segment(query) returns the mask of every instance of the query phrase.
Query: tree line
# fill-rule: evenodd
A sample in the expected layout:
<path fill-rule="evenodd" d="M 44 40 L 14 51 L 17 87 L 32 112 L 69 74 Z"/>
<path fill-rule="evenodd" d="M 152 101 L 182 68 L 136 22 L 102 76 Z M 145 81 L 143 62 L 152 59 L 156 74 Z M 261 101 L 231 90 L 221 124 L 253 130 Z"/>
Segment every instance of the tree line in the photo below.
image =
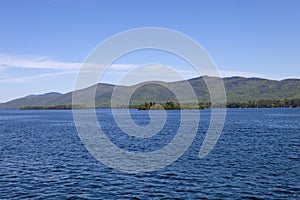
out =
<path fill-rule="evenodd" d="M 71 105 L 61 105 L 45 106 L 24 106 L 20 107 L 20 110 L 61 110 L 78 109 L 86 109 L 91 108 L 85 105 L 73 105 L 69 104 Z"/>
<path fill-rule="evenodd" d="M 172 101 L 169 101 L 164 103 L 148 102 L 144 102 L 144 104 L 139 105 L 119 106 L 115 109 L 128 109 L 148 110 L 150 109 L 159 110 L 163 109 L 168 110 L 193 109 L 202 109 L 216 107 L 214 108 L 221 107 L 225 106 L 222 104 L 213 105 L 210 103 L 188 104 L 189 103 L 182 104 L 176 103 Z M 300 108 L 300 98 L 295 98 L 297 99 L 292 99 L 270 100 L 249 101 L 247 102 L 230 102 L 226 103 L 226 108 Z M 55 105 L 51 106 L 24 106 L 19 108 L 22 110 L 58 110 L 79 109 L 87 109 L 94 108 L 93 106 L 83 105 Z M 96 107 L 97 108 L 113 108 L 109 106 L 103 107 Z"/>
<path fill-rule="evenodd" d="M 300 108 L 300 99 L 298 98 L 296 99 L 292 99 L 270 100 L 260 100 L 256 101 L 240 102 L 230 102 L 226 103 L 226 107 L 229 108 Z M 196 106 L 193 104 L 183 104 L 182 106 L 177 103 L 175 103 L 171 101 L 164 103 L 146 102 L 142 105 L 138 106 L 137 109 L 142 110 L 156 109 L 158 108 L 168 110 L 192 109 L 199 109 L 224 107 L 224 104 L 216 104 L 212 105 L 209 101 L 209 103 L 200 103 Z"/>
<path fill-rule="evenodd" d="M 146 102 L 144 104 L 137 107 L 138 110 L 147 110 L 154 109 L 159 110 L 163 109 L 168 110 L 180 110 L 181 108 L 179 104 L 177 103 L 172 102 L 174 101 L 169 101 L 165 103 L 164 103 L 148 102 L 150 103 Z"/>
<path fill-rule="evenodd" d="M 241 102 L 237 102 L 227 103 L 227 107 L 230 108 L 299 108 L 300 106 L 300 100 L 299 98 L 297 99 L 290 99 L 272 100 L 263 100 L 255 101 Z"/>

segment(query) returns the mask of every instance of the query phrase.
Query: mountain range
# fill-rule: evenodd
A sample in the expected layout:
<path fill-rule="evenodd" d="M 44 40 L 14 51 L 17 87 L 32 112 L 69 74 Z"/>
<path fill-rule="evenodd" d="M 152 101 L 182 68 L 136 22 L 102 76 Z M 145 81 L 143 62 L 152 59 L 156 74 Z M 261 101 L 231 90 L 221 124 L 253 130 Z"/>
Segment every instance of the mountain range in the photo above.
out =
<path fill-rule="evenodd" d="M 258 78 L 230 77 L 222 78 L 226 90 L 227 102 L 243 102 L 265 100 L 294 99 L 300 98 L 300 79 L 286 79 L 281 81 Z M 119 91 L 121 91 L 118 98 L 121 99 L 127 95 L 130 90 L 134 89 L 135 91 L 130 100 L 130 104 L 141 104 L 147 101 L 158 102 L 177 101 L 175 95 L 166 87 L 173 88 L 177 88 L 180 92 L 180 88 L 185 88 L 184 87 L 184 81 L 178 81 L 174 82 L 147 82 L 138 84 L 131 86 L 123 86 L 100 83 L 87 88 L 75 91 L 77 95 L 82 96 L 81 102 L 84 104 L 88 103 L 84 95 L 96 89 L 95 98 L 96 105 L 100 107 L 109 107 L 114 88 L 118 87 Z M 69 92 L 64 94 L 53 92 L 39 95 L 31 95 L 0 104 L 0 109 L 19 109 L 25 106 L 44 106 L 67 105 L 72 104 L 72 96 L 73 92 Z M 202 76 L 200 77 L 187 80 L 195 91 L 199 102 L 209 102 L 210 100 L 209 92 L 205 83 L 205 79 L 219 79 L 215 77 Z"/>

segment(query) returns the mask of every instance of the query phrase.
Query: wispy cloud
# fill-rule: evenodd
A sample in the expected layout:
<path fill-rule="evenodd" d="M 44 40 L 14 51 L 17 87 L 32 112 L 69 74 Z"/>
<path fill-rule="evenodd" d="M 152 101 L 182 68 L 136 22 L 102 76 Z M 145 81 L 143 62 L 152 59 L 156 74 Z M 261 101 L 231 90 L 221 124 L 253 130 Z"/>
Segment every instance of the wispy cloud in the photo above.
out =
<path fill-rule="evenodd" d="M 55 78 L 59 76 L 63 76 L 69 74 L 74 74 L 74 78 L 82 66 L 82 63 L 78 62 L 64 62 L 55 60 L 48 56 L 17 55 L 9 54 L 0 52 L 0 70 L 2 77 L 0 75 L 0 83 L 23 83 L 41 80 L 44 78 Z M 113 64 L 108 69 L 104 78 L 104 82 L 116 83 L 121 79 L 127 76 L 126 84 L 133 84 L 147 80 L 170 81 L 174 81 L 192 78 L 200 76 L 195 70 L 189 69 L 183 69 L 177 66 L 178 67 L 167 69 L 159 64 L 148 65 L 143 71 L 143 67 L 139 69 L 137 64 Z M 280 80 L 286 77 L 267 75 L 253 72 L 235 71 L 221 71 L 219 72 L 221 77 L 239 76 L 246 77 L 256 77 Z M 8 71 L 13 68 L 40 69 L 40 74 L 36 74 L 29 76 L 20 76 L 14 77 L 15 74 L 13 74 Z M 93 64 L 84 64 L 90 68 L 86 71 L 95 72 L 106 67 L 100 64 Z M 172 70 L 178 74 L 174 74 L 170 73 Z M 44 69 L 47 69 L 47 73 L 45 73 Z M 213 74 L 204 74 L 208 76 Z"/>
<path fill-rule="evenodd" d="M 83 63 L 79 62 L 64 62 L 55 60 L 48 56 L 44 56 L 22 55 L 17 55 L 2 53 L 0 53 L 0 69 L 3 68 L 10 68 L 14 67 L 19 68 L 42 69 L 68 70 L 78 70 L 82 67 Z M 136 65 L 130 64 L 114 64 L 109 67 L 115 70 L 122 70 L 122 71 L 130 69 L 134 67 Z M 104 67 L 106 67 L 100 64 L 86 63 L 83 65 L 86 67 L 90 67 L 90 69 L 94 69 L 96 70 Z"/>
<path fill-rule="evenodd" d="M 251 78 L 249 77 L 254 77 L 267 78 L 267 77 L 267 75 L 251 72 L 237 71 L 236 71 L 220 71 L 220 75 L 223 77 L 239 76 L 244 77 Z M 270 77 L 268 77 L 268 78 L 272 78 Z"/>
<path fill-rule="evenodd" d="M 68 69 L 70 70 L 79 69 L 81 65 L 81 63 L 75 62 L 63 62 L 54 60 L 49 57 L 43 56 L 22 55 L 15 55 L 3 53 L 1 53 L 0 56 L 0 67 L 14 67 L 25 68 L 46 69 L 64 69 L 64 70 Z"/>
<path fill-rule="evenodd" d="M 62 76 L 68 74 L 77 74 L 82 66 L 83 64 L 79 62 L 64 62 L 55 60 L 48 56 L 19 55 L 10 54 L 4 53 L 0 53 L 0 71 L 2 76 L 0 76 L 0 83 L 8 82 L 17 83 L 22 83 L 35 81 L 40 80 L 47 77 L 48 78 Z M 116 73 L 114 74 L 122 73 L 131 69 L 135 66 L 134 65 L 128 64 L 114 64 L 109 67 L 109 73 L 111 74 Z M 29 69 L 27 70 L 35 69 L 40 70 L 40 74 L 29 76 L 23 76 L 20 74 L 10 73 L 10 69 Z M 92 72 L 96 72 L 100 69 L 102 69 L 106 66 L 99 64 L 85 63 L 84 66 L 88 68 L 87 71 Z M 48 71 L 46 74 L 44 70 Z"/>
<path fill-rule="evenodd" d="M 275 80 L 279 80 L 287 78 L 287 77 L 280 76 L 271 74 L 263 74 L 254 72 L 238 71 L 227 71 L 221 70 L 220 73 L 221 77 L 226 77 L 237 76 L 249 78 L 253 77 L 269 79 Z"/>
<path fill-rule="evenodd" d="M 0 72 L 6 69 L 5 67 L 0 66 Z"/>
<path fill-rule="evenodd" d="M 159 64 L 150 64 L 146 65 L 142 65 L 140 66 L 136 65 L 132 65 L 132 67 L 127 69 L 126 71 L 118 71 L 117 74 L 118 76 L 115 76 L 115 83 L 113 84 L 129 85 L 133 85 L 139 83 L 149 81 L 160 81 L 169 82 L 182 80 L 193 77 L 195 76 L 195 72 L 194 72 L 190 70 L 182 70 L 176 69 L 170 66 Z M 112 70 L 108 75 L 112 75 L 114 73 L 116 74 L 116 70 Z"/>
<path fill-rule="evenodd" d="M 54 60 L 49 57 L 45 56 L 20 55 L 9 54 L 5 53 L 0 53 L 0 69 L 1 75 L 0 83 L 23 83 L 41 80 L 44 78 L 48 78 L 60 76 L 68 74 L 73 74 L 77 73 L 80 68 L 81 63 L 75 62 L 63 62 Z M 35 69 L 40 70 L 40 73 L 38 74 L 23 76 L 22 73 L 16 73 L 16 71 L 11 72 L 10 70 L 17 68 L 22 68 L 30 70 Z M 44 70 L 48 70 L 46 74 Z"/>
<path fill-rule="evenodd" d="M 0 80 L 0 83 L 10 83 L 8 82 L 15 83 L 23 83 L 35 81 L 45 79 L 43 78 L 48 78 L 55 77 L 68 74 L 73 74 L 78 73 L 74 71 L 70 71 L 68 72 L 63 72 L 51 73 L 47 73 L 31 76 L 22 77 L 18 78 L 9 78 L 2 80 Z"/>

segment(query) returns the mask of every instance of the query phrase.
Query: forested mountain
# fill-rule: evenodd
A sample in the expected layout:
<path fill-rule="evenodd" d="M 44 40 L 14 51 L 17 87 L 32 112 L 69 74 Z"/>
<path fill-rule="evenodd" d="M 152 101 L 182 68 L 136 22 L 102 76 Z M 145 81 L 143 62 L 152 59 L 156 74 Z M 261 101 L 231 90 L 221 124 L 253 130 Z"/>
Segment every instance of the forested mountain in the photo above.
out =
<path fill-rule="evenodd" d="M 223 79 L 226 91 L 227 98 L 227 102 L 237 102 L 241 103 L 250 101 L 269 100 L 292 99 L 300 98 L 300 79 L 288 79 L 279 81 L 257 78 L 229 77 Z M 174 94 L 166 87 L 179 89 L 183 88 L 184 81 L 179 81 L 175 82 L 166 83 L 160 82 L 150 82 L 129 86 L 118 86 L 100 83 L 84 89 L 75 92 L 81 97 L 81 103 L 86 103 L 85 94 L 96 89 L 96 93 L 95 97 L 97 107 L 110 107 L 110 102 L 112 93 L 115 87 L 118 87 L 119 91 L 121 91 L 118 98 L 122 99 L 127 95 L 130 90 L 135 89 L 130 101 L 131 104 L 141 104 L 145 102 L 158 102 L 177 101 Z M 72 92 L 64 94 L 56 93 L 49 93 L 41 95 L 33 95 L 0 104 L 0 109 L 18 109 L 25 106 L 43 106 L 70 105 L 72 102 Z M 209 95 L 204 79 L 217 79 L 214 77 L 209 77 L 205 76 L 188 80 L 197 95 L 199 102 L 209 102 Z M 182 89 L 183 94 L 185 91 Z"/>

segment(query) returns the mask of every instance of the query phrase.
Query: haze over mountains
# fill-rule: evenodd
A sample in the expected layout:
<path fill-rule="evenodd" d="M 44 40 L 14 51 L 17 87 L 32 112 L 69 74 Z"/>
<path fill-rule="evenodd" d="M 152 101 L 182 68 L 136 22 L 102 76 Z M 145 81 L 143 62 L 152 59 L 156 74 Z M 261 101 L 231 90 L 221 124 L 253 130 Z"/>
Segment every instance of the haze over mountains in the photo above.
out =
<path fill-rule="evenodd" d="M 242 102 L 264 100 L 270 100 L 287 99 L 300 98 L 300 79 L 288 79 L 279 81 L 257 78 L 230 77 L 226 78 L 223 78 L 224 85 L 226 90 L 227 102 Z M 118 86 L 101 83 L 92 86 L 75 92 L 81 96 L 82 96 L 82 103 L 89 103 L 85 101 L 85 94 L 96 89 L 96 93 L 95 97 L 97 106 L 102 107 L 109 107 L 113 90 L 116 86 L 122 91 L 120 98 L 127 95 L 129 90 L 136 89 L 130 100 L 130 104 L 141 104 L 146 101 L 162 102 L 171 101 L 176 101 L 176 96 L 166 87 L 179 89 L 183 87 L 184 81 L 178 81 L 176 82 L 171 82 L 167 83 L 159 82 L 148 82 L 130 86 Z M 43 106 L 70 105 L 72 102 L 72 92 L 64 94 L 52 92 L 40 95 L 31 95 L 4 103 L 0 103 L 0 109 L 20 109 L 20 107 L 29 106 Z M 209 102 L 210 100 L 209 94 L 204 79 L 217 79 L 214 77 L 210 77 L 205 76 L 187 80 L 193 88 L 198 98 L 199 102 Z"/>

